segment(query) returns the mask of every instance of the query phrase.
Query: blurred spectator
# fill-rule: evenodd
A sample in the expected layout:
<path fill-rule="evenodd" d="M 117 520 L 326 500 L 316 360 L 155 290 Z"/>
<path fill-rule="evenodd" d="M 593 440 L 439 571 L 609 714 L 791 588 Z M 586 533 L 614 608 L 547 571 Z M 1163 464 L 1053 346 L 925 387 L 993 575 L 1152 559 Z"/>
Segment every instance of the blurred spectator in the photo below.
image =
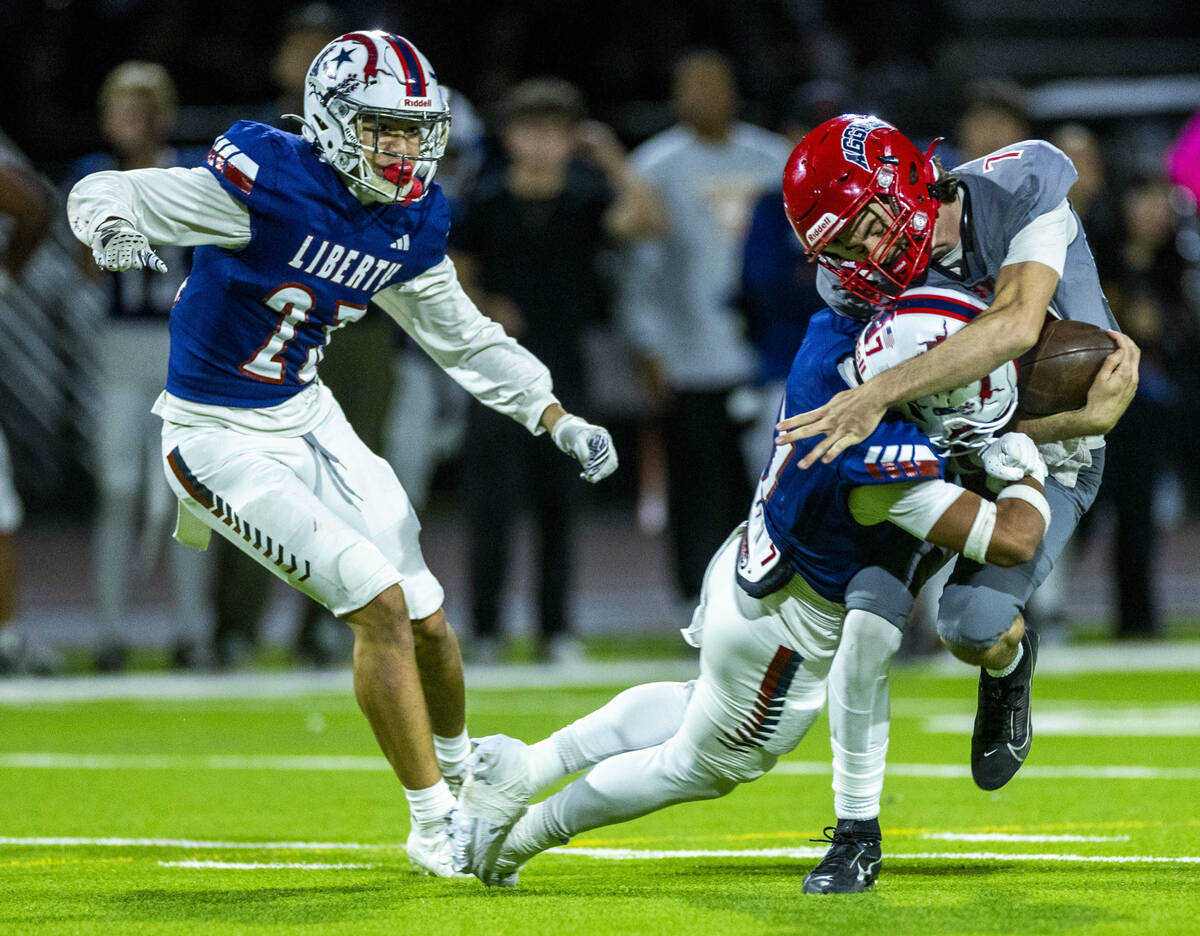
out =
<path fill-rule="evenodd" d="M 416 509 L 422 511 L 428 499 L 436 468 L 458 453 L 465 435 L 470 396 L 420 349 L 403 339 L 396 361 L 397 389 L 385 433 L 386 457 Z M 452 217 L 456 219 L 461 215 L 462 200 L 473 185 L 484 159 L 484 125 L 469 100 L 457 90 L 445 89 L 449 95 L 452 123 L 445 156 L 439 161 L 436 180 L 451 203 Z"/>
<path fill-rule="evenodd" d="M 1197 111 L 1180 131 L 1167 155 L 1168 172 L 1172 182 L 1188 190 L 1191 195 L 1193 208 L 1200 199 L 1200 111 Z"/>
<path fill-rule="evenodd" d="M 147 574 L 156 557 L 165 527 L 175 516 L 174 499 L 159 468 L 159 422 L 149 409 L 165 384 L 169 344 L 168 313 L 190 265 L 190 251 L 165 248 L 160 254 L 170 270 L 165 275 L 144 269 L 106 277 L 110 294 L 107 319 L 97 333 L 97 350 L 101 379 L 95 454 L 99 502 L 95 536 L 94 575 L 102 643 L 96 666 L 107 671 L 123 669 L 128 646 L 133 642 L 129 614 L 129 592 L 138 573 Z M 166 68 L 149 62 L 128 61 L 115 68 L 103 81 L 97 98 L 102 132 L 111 150 L 83 157 L 74 166 L 74 180 L 97 171 L 198 165 L 202 153 L 182 153 L 165 144 L 176 115 L 176 88 Z M 205 662 L 202 634 L 206 631 L 208 602 L 204 600 L 207 562 L 200 554 L 172 542 L 166 547 L 172 590 L 175 643 L 172 649 L 175 665 L 195 666 Z M 92 275 L 101 276 L 86 251 L 79 260 Z M 139 527 L 144 540 L 138 550 Z"/>
<path fill-rule="evenodd" d="M 1031 134 L 1031 125 L 1027 95 L 1024 89 L 1012 82 L 1004 79 L 984 79 L 969 85 L 964 91 L 964 109 L 957 126 L 957 142 L 960 153 L 960 162 L 967 162 L 1019 141 L 1029 138 Z"/>
<path fill-rule="evenodd" d="M 17 624 L 18 600 L 18 556 L 15 533 L 22 520 L 22 506 L 13 484 L 12 469 L 4 436 L 0 431 L 0 675 L 20 673 L 52 674 L 62 670 L 63 663 L 55 651 L 32 640 Z M 38 175 L 16 163 L 5 160 L 0 163 L 0 219 L 6 222 L 8 230 L 0 256 L 0 289 L 6 277 L 18 278 L 38 245 L 48 232 L 55 203 L 53 191 Z"/>
<path fill-rule="evenodd" d="M 775 184 L 763 193 L 753 208 L 749 228 L 743 247 L 740 301 L 749 339 L 756 352 L 757 362 L 754 383 L 759 391 L 758 417 L 744 437 L 743 453 L 751 478 L 756 478 L 773 453 L 774 426 L 778 418 L 778 407 L 793 357 L 803 339 L 810 316 L 825 306 L 815 287 L 817 265 L 808 262 L 782 208 L 782 184 Z M 798 87 L 790 98 L 779 129 L 793 147 L 815 126 L 846 111 L 849 88 L 833 80 L 817 80 Z"/>
<path fill-rule="evenodd" d="M 7 230 L 0 253 L 0 271 L 15 278 L 21 277 L 34 251 L 48 233 L 55 208 L 55 197 L 52 189 L 41 177 L 28 168 L 7 158 L 7 154 L 0 153 L 0 219 L 4 220 Z"/>
<path fill-rule="evenodd" d="M 1200 321 L 1200 214 L 1197 203 L 1200 198 L 1200 110 L 1181 129 L 1167 155 L 1167 172 L 1175 187 L 1171 194 L 1171 201 L 1178 224 L 1176 247 L 1184 269 L 1181 288 L 1187 327 L 1194 333 Z M 1200 516 L 1200 473 L 1195 468 L 1200 458 L 1200 440 L 1196 439 L 1195 412 L 1187 403 L 1200 395 L 1200 371 L 1188 355 L 1196 350 L 1195 345 L 1172 356 L 1172 370 L 1177 387 L 1177 415 L 1186 420 L 1188 441 L 1176 455 L 1186 496 L 1186 504 L 1190 517 Z"/>
<path fill-rule="evenodd" d="M 679 123 L 647 141 L 633 154 L 633 165 L 662 199 L 671 223 L 663 239 L 634 249 L 625 272 L 624 325 L 638 355 L 652 404 L 662 421 L 667 466 L 668 518 L 679 595 L 689 603 L 698 597 L 708 558 L 745 514 L 751 489 L 740 447 L 741 428 L 758 415 L 755 404 L 732 414 L 733 391 L 753 381 L 756 360 L 733 305 L 738 287 L 740 252 L 756 197 L 779 182 L 790 148 L 786 139 L 737 119 L 739 100 L 730 63 L 720 54 L 704 51 L 686 56 L 676 65 L 672 97 Z"/>
<path fill-rule="evenodd" d="M 515 85 L 504 104 L 502 140 L 507 162 L 504 170 L 485 175 L 465 200 L 450 239 L 460 279 L 481 310 L 543 361 L 555 376 L 555 393 L 569 410 L 582 405 L 585 387 L 582 341 L 587 328 L 604 316 L 605 300 L 596 261 L 606 235 L 621 238 L 662 232 L 664 221 L 651 192 L 630 170 L 624 153 L 611 129 L 585 120 L 582 96 L 574 86 L 557 78 L 534 78 Z M 470 533 L 470 564 L 476 660 L 495 660 L 499 655 L 500 620 L 514 524 L 525 503 L 534 510 L 539 538 L 539 656 L 561 663 L 582 655 L 567 619 L 575 543 L 575 514 L 583 489 L 577 470 L 511 420 L 480 407 L 470 407 L 462 474 Z"/>
<path fill-rule="evenodd" d="M 1113 556 L 1119 611 L 1115 634 L 1121 637 L 1161 637 L 1162 623 L 1154 579 L 1159 533 L 1154 502 L 1169 464 L 1161 441 L 1170 435 L 1185 445 L 1196 432 L 1186 426 L 1194 420 L 1192 404 L 1178 405 L 1180 379 L 1195 381 L 1189 373 L 1200 350 L 1200 337 L 1181 294 L 1182 262 L 1174 246 L 1176 232 L 1168 182 L 1160 177 L 1139 176 L 1126 185 L 1119 202 L 1122 237 L 1117 266 L 1107 287 L 1114 312 L 1121 326 L 1142 348 L 1139 389 L 1127 412 L 1108 437 L 1105 489 L 1116 513 L 1116 542 Z"/>
<path fill-rule="evenodd" d="M 1087 127 L 1077 122 L 1060 127 L 1050 135 L 1049 141 L 1060 149 L 1072 160 L 1079 177 L 1067 194 L 1072 206 L 1080 217 L 1102 281 L 1108 278 L 1110 267 L 1114 272 L 1119 264 L 1120 236 L 1117 206 L 1113 197 L 1100 141 Z"/>

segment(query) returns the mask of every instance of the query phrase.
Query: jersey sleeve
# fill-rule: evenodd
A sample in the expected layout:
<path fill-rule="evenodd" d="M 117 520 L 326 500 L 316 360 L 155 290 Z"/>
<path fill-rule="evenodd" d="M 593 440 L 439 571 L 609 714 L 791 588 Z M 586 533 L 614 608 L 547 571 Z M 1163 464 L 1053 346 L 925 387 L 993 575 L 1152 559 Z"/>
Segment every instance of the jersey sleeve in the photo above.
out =
<path fill-rule="evenodd" d="M 935 524 L 958 498 L 964 493 L 962 488 L 941 479 L 931 479 L 927 481 L 909 481 L 894 484 L 856 487 L 850 494 L 849 507 L 854 520 L 863 525 L 873 525 L 888 521 L 919 539 L 925 539 Z"/>
<path fill-rule="evenodd" d="M 440 263 L 404 283 L 385 289 L 371 297 L 443 370 L 482 403 L 516 420 L 536 436 L 545 431 L 539 421 L 546 408 L 556 402 L 548 369 L 539 359 L 506 334 L 500 325 L 480 313 L 460 285 L 452 261 L 445 257 Z"/>
<path fill-rule="evenodd" d="M 982 179 L 988 180 L 1011 193 L 1015 197 L 1006 213 L 1004 229 L 1014 234 L 1036 218 L 1053 210 L 1065 199 L 1078 176 L 1071 160 L 1062 151 L 1044 140 L 1025 140 L 993 152 L 968 165 L 973 167 Z"/>
<path fill-rule="evenodd" d="M 67 200 L 67 212 L 73 233 L 84 244 L 90 245 L 98 227 L 109 217 L 126 219 L 154 245 L 194 246 L 208 244 L 236 250 L 248 243 L 251 235 L 249 213 L 243 205 L 230 197 L 204 168 L 161 169 L 154 168 L 125 171 L 109 170 L 88 175 L 73 187 Z"/>
<path fill-rule="evenodd" d="M 838 458 L 838 473 L 843 480 L 851 484 L 868 486 L 942 478 L 945 474 L 945 457 L 915 425 L 899 420 L 884 420 L 866 440 L 845 450 Z"/>
<path fill-rule="evenodd" d="M 1055 208 L 1036 217 L 1013 237 L 1001 265 L 1005 266 L 1028 261 L 1040 262 L 1052 268 L 1061 277 L 1064 271 L 1068 246 L 1074 239 L 1079 229 L 1076 217 L 1067 199 L 1063 199 Z"/>
<path fill-rule="evenodd" d="M 265 196 L 274 182 L 272 175 L 279 159 L 275 146 L 278 131 L 268 125 L 247 121 L 239 121 L 216 139 L 204 159 L 204 164 L 230 196 L 250 208 Z"/>

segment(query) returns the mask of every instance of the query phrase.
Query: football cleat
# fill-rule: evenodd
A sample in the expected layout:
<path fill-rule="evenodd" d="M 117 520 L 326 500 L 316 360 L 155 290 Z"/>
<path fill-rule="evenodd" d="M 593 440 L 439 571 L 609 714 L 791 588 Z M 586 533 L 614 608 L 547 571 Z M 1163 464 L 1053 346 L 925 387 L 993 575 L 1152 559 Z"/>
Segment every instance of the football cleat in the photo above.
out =
<path fill-rule="evenodd" d="M 481 739 L 468 761 L 467 773 L 456 808 L 451 814 L 450 830 L 455 868 L 475 875 L 488 886 L 514 886 L 517 876 L 513 867 L 497 867 L 503 843 L 513 826 L 525 813 L 534 791 L 529 781 L 525 760 L 526 744 L 501 734 Z"/>
<path fill-rule="evenodd" d="M 832 843 L 821 862 L 804 878 L 802 890 L 808 894 L 858 893 L 873 888 L 881 866 L 881 832 L 877 818 L 866 820 L 839 819 L 836 826 L 824 828 L 824 838 L 812 840 Z"/>
<path fill-rule="evenodd" d="M 424 828 L 414 823 L 404 847 L 412 868 L 420 874 L 446 878 L 466 878 L 471 876 L 456 869 L 452 860 L 452 846 L 449 830 L 449 817 L 443 821 Z"/>
<path fill-rule="evenodd" d="M 1039 644 L 1038 634 L 1027 628 L 1021 642 L 1025 653 L 1015 670 L 1007 676 L 996 678 L 981 670 L 978 695 L 978 705 L 971 745 L 971 764 L 973 780 L 983 790 L 995 790 L 1007 783 L 1022 765 L 1028 753 L 1032 737 L 1032 725 L 1030 715 L 1030 697 Z"/>

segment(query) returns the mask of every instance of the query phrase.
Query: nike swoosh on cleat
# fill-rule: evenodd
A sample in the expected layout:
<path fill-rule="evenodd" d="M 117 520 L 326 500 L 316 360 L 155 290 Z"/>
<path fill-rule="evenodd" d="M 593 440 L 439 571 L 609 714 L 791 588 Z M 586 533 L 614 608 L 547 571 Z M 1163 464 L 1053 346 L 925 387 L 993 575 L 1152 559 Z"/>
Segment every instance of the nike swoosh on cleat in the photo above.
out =
<path fill-rule="evenodd" d="M 984 751 L 982 756 L 986 758 L 991 756 L 996 753 L 995 749 Z"/>

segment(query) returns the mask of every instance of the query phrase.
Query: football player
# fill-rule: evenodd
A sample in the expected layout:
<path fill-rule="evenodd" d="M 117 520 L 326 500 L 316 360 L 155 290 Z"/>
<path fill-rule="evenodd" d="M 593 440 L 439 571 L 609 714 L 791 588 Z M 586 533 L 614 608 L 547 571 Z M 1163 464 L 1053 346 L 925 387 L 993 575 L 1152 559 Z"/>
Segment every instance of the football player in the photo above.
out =
<path fill-rule="evenodd" d="M 356 698 L 407 795 L 413 824 L 406 851 L 418 871 L 452 877 L 445 821 L 454 799 L 445 779 L 455 777 L 468 752 L 459 644 L 442 610 L 443 589 L 424 563 L 418 540 L 420 525 L 391 468 L 360 442 L 316 372 L 333 331 L 362 317 L 370 301 L 379 305 L 447 372 L 482 402 L 514 418 L 535 435 L 548 432 L 558 448 L 580 461 L 586 481 L 600 481 L 618 466 L 608 431 L 561 409 L 546 368 L 476 309 L 462 290 L 446 250 L 450 208 L 433 178 L 451 127 L 447 101 L 428 60 L 405 38 L 382 31 L 360 31 L 330 41 L 311 63 L 298 135 L 253 122 L 238 122 L 216 140 L 202 168 L 98 172 L 75 185 L 67 207 L 73 230 L 105 270 L 164 269 L 152 244 L 196 245 L 193 268 L 173 307 L 167 388 L 153 407 L 163 421 L 163 468 L 179 502 L 178 539 L 204 548 L 213 529 L 272 572 L 347 620 L 355 635 L 354 676 Z"/>
<path fill-rule="evenodd" d="M 629 689 L 600 709 L 531 746 L 501 734 L 479 741 L 452 822 L 456 862 L 490 885 L 510 886 L 529 857 L 590 828 L 632 819 L 671 804 L 717 797 L 763 774 L 801 741 L 825 701 L 826 679 L 841 633 L 847 585 L 873 555 L 899 537 L 915 537 L 962 553 L 973 561 L 1013 567 L 1029 560 L 1046 532 L 1050 516 L 1042 485 L 1046 469 L 1034 443 L 1018 432 L 992 438 L 1015 409 L 1015 367 L 1009 362 L 962 390 L 923 399 L 904 422 L 896 413 L 880 423 L 864 441 L 806 472 L 797 463 L 814 443 L 805 440 L 776 450 L 760 480 L 748 520 L 728 538 L 709 562 L 699 605 L 685 636 L 700 652 L 700 677 L 691 683 L 655 683 Z M 869 327 L 827 309 L 814 316 L 787 380 L 782 413 L 804 411 L 899 357 L 921 352 L 963 324 L 934 307 L 876 319 Z M 953 435 L 963 445 L 970 443 L 1002 487 L 994 502 L 944 480 L 946 458 L 935 442 Z M 591 765 L 592 771 L 526 812 L 528 799 L 543 786 Z"/>
<path fill-rule="evenodd" d="M 1041 445 L 1050 473 L 1045 492 L 1055 522 L 1030 561 L 1006 569 L 959 559 L 941 597 L 937 631 L 957 658 L 981 668 L 971 755 L 972 776 L 982 789 L 997 789 L 1010 779 L 1026 758 L 1032 736 L 1028 707 L 1039 638 L 1024 626 L 1022 612 L 1031 594 L 1046 578 L 1081 516 L 1095 500 L 1103 467 L 1103 435 L 1118 421 L 1137 389 L 1138 348 L 1115 328 L 1080 221 L 1065 196 L 1077 176 L 1069 158 L 1044 140 L 1024 140 L 946 172 L 930 151 L 923 153 L 891 125 L 873 116 L 851 115 L 835 118 L 814 129 L 792 152 L 784 176 L 785 210 L 806 253 L 821 265 L 817 287 L 836 310 L 853 318 L 904 304 L 896 298 L 912 282 L 945 291 L 947 307 L 965 308 L 972 293 L 987 305 L 965 327 L 924 353 L 779 423 L 781 446 L 824 435 L 799 462 L 801 470 L 832 461 L 867 437 L 889 407 L 976 379 L 1033 347 L 1048 316 L 1085 321 L 1108 330 L 1119 346 L 1100 369 L 1084 408 L 1013 425 Z M 864 860 L 877 870 L 880 848 L 879 809 L 888 731 L 887 671 L 926 567 L 915 551 L 901 549 L 863 570 L 847 590 L 844 643 L 830 678 L 830 709 L 837 822 L 827 857 L 804 881 L 808 893 L 851 892 L 868 887 L 874 876 L 861 874 Z"/>

